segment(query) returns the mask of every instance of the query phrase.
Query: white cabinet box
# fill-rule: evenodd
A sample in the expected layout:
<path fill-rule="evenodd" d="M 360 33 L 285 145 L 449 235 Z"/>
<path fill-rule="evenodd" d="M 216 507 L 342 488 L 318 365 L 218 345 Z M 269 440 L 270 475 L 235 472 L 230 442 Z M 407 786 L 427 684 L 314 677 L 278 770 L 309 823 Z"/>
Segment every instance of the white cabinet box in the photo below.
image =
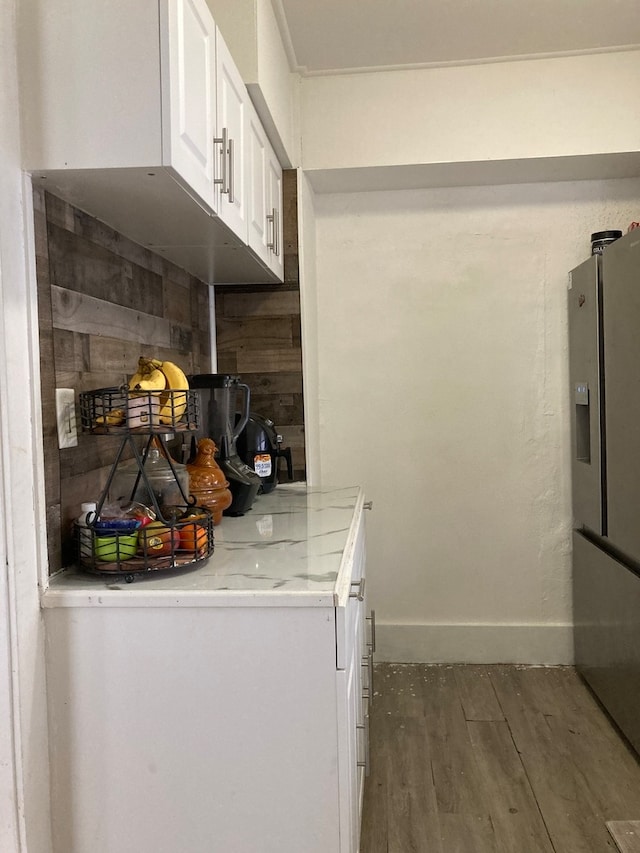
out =
<path fill-rule="evenodd" d="M 357 488 L 326 492 L 279 486 L 272 494 L 261 496 L 249 515 L 225 520 L 217 530 L 216 550 L 209 563 L 190 573 L 126 584 L 66 573 L 56 578 L 44 597 L 47 638 L 55 853 L 357 853 L 367 752 L 370 648 L 365 639 L 365 537 L 362 493 Z"/>
<path fill-rule="evenodd" d="M 204 0 L 148 0 L 132 4 L 122 0 L 48 0 L 25 0 L 20 9 L 20 62 L 24 155 L 23 164 L 43 186 L 142 244 L 151 247 L 209 283 L 276 281 L 278 276 L 246 248 L 248 240 L 247 222 L 246 147 L 248 93 Z"/>

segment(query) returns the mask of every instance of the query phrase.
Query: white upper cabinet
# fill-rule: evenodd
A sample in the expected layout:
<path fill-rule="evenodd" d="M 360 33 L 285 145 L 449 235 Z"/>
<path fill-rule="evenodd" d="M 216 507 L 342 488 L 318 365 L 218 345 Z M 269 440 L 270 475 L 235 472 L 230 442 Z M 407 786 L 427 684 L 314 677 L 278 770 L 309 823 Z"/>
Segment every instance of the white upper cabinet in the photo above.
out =
<path fill-rule="evenodd" d="M 267 283 L 282 279 L 273 247 L 264 253 L 255 249 L 249 239 L 249 210 L 252 202 L 249 181 L 250 98 L 205 0 L 162 0 L 131 4 L 128 0 L 22 0 L 20 7 L 20 67 L 23 132 L 23 166 L 48 189 L 132 239 L 157 251 L 208 283 Z M 282 207 L 270 197 L 266 160 L 259 181 L 265 196 L 259 200 L 261 227 L 266 228 L 270 209 Z M 265 242 L 273 241 L 272 224 Z"/>
<path fill-rule="evenodd" d="M 285 168 L 300 166 L 299 76 L 291 71 L 288 52 L 283 39 L 275 7 L 279 4 L 265 0 L 206 0 L 241 73 L 250 96 L 264 127 L 269 129 L 269 138 Z"/>
<path fill-rule="evenodd" d="M 247 155 L 247 112 L 249 97 L 246 88 L 221 35 L 218 29 L 216 37 L 217 97 L 217 138 L 216 149 L 219 153 L 217 158 L 216 193 L 216 209 L 222 219 L 243 241 L 247 242 L 246 167 Z"/>
<path fill-rule="evenodd" d="M 250 106 L 247 115 L 247 160 L 248 182 L 247 202 L 248 240 L 249 245 L 265 264 L 269 265 L 271 251 L 267 244 L 268 238 L 267 206 L 268 202 L 267 195 L 267 140 L 266 135 L 254 108 Z"/>
<path fill-rule="evenodd" d="M 174 0 L 160 4 L 161 24 L 162 60 L 161 64 L 163 111 L 168 120 L 163 121 L 163 165 L 173 168 L 181 178 L 213 211 L 217 211 L 218 195 L 215 191 L 214 141 L 216 134 L 216 30 L 214 21 L 204 0 Z"/>
<path fill-rule="evenodd" d="M 248 110 L 248 151 L 247 155 L 248 187 L 248 244 L 281 281 L 284 276 L 283 250 L 282 183 L 282 169 L 273 149 L 268 140 L 254 107 L 250 106 Z"/>
<path fill-rule="evenodd" d="M 273 148 L 267 142 L 267 218 L 270 228 L 270 233 L 266 244 L 271 249 L 269 264 L 270 269 L 282 280 L 284 275 L 283 229 L 282 190 L 282 169 Z"/>

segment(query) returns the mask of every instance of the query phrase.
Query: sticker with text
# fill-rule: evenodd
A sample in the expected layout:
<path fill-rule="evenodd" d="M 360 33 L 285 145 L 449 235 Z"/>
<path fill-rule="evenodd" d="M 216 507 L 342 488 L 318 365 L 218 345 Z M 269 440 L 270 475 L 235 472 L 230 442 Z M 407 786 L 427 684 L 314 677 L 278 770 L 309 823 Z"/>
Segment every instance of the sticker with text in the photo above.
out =
<path fill-rule="evenodd" d="M 271 475 L 272 469 L 272 462 L 270 454 L 257 454 L 254 458 L 254 469 L 257 474 L 262 477 L 267 477 Z"/>

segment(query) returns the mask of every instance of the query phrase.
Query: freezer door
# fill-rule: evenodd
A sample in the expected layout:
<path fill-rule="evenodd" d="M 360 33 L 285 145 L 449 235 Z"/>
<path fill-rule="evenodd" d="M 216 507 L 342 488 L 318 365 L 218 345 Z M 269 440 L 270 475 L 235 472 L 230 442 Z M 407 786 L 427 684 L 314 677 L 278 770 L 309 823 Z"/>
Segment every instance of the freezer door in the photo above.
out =
<path fill-rule="evenodd" d="M 574 525 L 578 528 L 585 527 L 600 535 L 606 532 L 604 485 L 602 476 L 601 411 L 599 295 L 599 257 L 594 256 L 571 272 L 568 297 L 569 307 L 569 355 L 572 475 Z"/>
<path fill-rule="evenodd" d="M 605 249 L 602 258 L 602 291 L 603 297 L 606 430 L 606 440 L 608 513 L 608 534 L 612 545 L 636 560 L 640 560 L 640 230 L 631 232 Z"/>
<path fill-rule="evenodd" d="M 578 670 L 586 679 L 603 704 L 638 752 L 640 752 L 640 619 L 640 577 L 580 534 L 573 532 L 573 592 L 575 663 Z"/>

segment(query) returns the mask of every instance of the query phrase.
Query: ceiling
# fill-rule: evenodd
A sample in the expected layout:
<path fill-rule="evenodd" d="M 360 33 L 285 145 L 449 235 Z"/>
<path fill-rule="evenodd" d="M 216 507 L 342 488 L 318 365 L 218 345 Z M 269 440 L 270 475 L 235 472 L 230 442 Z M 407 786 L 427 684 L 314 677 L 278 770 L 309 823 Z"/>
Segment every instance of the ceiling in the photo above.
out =
<path fill-rule="evenodd" d="M 370 70 L 459 64 L 626 49 L 640 46 L 640 0 L 462 0 L 273 0 L 294 68 L 304 75 L 352 72 Z"/>

